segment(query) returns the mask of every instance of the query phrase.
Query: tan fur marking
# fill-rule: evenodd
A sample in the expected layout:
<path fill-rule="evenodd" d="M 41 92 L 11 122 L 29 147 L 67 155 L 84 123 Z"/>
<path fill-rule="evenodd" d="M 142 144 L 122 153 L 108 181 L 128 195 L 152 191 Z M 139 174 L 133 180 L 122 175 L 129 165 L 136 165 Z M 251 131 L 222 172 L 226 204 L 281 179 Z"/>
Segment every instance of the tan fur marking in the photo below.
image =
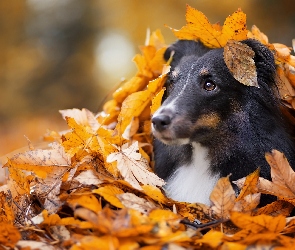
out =
<path fill-rule="evenodd" d="M 203 127 L 216 128 L 218 125 L 220 121 L 220 118 L 218 114 L 214 113 L 212 113 L 203 115 L 196 121 L 195 126 L 196 127 Z"/>

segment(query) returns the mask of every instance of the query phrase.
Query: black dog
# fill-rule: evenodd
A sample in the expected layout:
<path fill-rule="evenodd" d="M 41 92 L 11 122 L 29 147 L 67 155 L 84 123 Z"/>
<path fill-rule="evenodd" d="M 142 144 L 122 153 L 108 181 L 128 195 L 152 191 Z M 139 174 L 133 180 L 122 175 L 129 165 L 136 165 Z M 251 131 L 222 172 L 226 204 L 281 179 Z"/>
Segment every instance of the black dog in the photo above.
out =
<path fill-rule="evenodd" d="M 199 42 L 183 40 L 177 42 L 166 50 L 164 59 L 168 60 L 172 54 L 171 70 L 167 79 L 165 97 L 161 107 L 152 118 L 154 138 L 155 172 L 167 182 L 165 188 L 167 195 L 176 200 L 209 204 L 209 196 L 218 179 L 231 174 L 231 180 L 236 180 L 246 176 L 260 167 L 260 176 L 270 180 L 270 168 L 265 159 L 265 153 L 275 149 L 284 153 L 293 167 L 295 166 L 295 152 L 293 142 L 287 129 L 280 109 L 275 77 L 276 71 L 274 57 L 270 50 L 257 41 L 249 39 L 241 42 L 251 47 L 255 54 L 254 58 L 259 88 L 246 86 L 234 79 L 223 60 L 223 48 L 210 50 Z"/>

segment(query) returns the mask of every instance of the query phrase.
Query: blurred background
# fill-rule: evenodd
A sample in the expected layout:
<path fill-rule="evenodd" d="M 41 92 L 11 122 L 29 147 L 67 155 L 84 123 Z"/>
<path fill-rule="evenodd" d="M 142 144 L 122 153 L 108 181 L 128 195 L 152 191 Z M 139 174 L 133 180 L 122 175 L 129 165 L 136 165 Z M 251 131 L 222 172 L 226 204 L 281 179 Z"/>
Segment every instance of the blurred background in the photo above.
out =
<path fill-rule="evenodd" d="M 1 0 L 0 5 L 0 156 L 8 154 L 15 150 L 27 146 L 26 136 L 33 142 L 37 142 L 48 129 L 58 131 L 68 128 L 57 111 L 61 109 L 78 108 L 86 108 L 94 112 L 100 111 L 105 97 L 110 94 L 122 80 L 130 78 L 136 71 L 135 65 L 132 61 L 133 56 L 139 52 L 139 45 L 144 44 L 147 28 L 151 30 L 161 29 L 167 44 L 171 43 L 176 39 L 171 31 L 163 25 L 175 28 L 181 28 L 185 23 L 185 15 L 186 3 L 203 12 L 209 19 L 211 23 L 220 21 L 221 25 L 227 16 L 231 14 L 240 7 L 247 15 L 248 30 L 255 23 L 269 38 L 270 42 L 276 42 L 292 46 L 291 40 L 295 37 L 295 0 L 219 0 L 151 0 L 147 1 L 131 0 L 29 0 Z"/>

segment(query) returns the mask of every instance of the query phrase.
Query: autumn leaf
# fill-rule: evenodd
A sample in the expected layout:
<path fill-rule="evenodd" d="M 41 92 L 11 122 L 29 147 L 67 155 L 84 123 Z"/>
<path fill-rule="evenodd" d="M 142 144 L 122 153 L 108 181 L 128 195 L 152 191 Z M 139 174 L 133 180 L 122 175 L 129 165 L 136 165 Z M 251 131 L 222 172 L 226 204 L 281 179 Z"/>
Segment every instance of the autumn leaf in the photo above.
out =
<path fill-rule="evenodd" d="M 151 211 L 152 210 L 156 208 L 155 204 L 150 201 L 148 201 L 145 199 L 139 197 L 132 193 L 124 193 L 117 195 L 118 198 L 121 202 L 126 208 L 130 208 L 138 211 L 144 214 L 149 214 Z"/>
<path fill-rule="evenodd" d="M 124 193 L 121 189 L 115 186 L 111 185 L 106 185 L 104 186 L 99 188 L 92 191 L 92 192 L 100 195 L 101 196 L 111 204 L 116 207 L 120 208 L 124 208 L 124 205 L 122 204 L 120 200 L 117 196 Z"/>
<path fill-rule="evenodd" d="M 201 12 L 187 5 L 186 18 L 187 24 L 179 30 L 172 29 L 174 33 L 178 39 L 197 40 L 201 41 L 204 45 L 210 48 L 217 48 L 224 47 L 229 40 L 235 40 L 239 41 L 247 38 L 246 19 L 246 15 L 240 10 L 234 12 L 231 16 L 227 17 L 222 28 L 218 25 L 212 25 L 208 20 L 206 16 Z"/>
<path fill-rule="evenodd" d="M 252 86 L 259 87 L 257 79 L 257 75 L 256 68 L 254 60 L 255 52 L 247 45 L 237 41 L 233 40 L 229 40 L 225 46 L 223 56 L 224 54 L 224 60 L 229 70 L 235 79 L 241 83 L 247 86 Z"/>
<path fill-rule="evenodd" d="M 285 186 L 291 190 L 294 194 L 295 196 L 295 181 L 294 183 L 295 177 L 295 173 L 289 164 L 287 159 L 284 155 L 284 154 L 276 150 L 274 150 L 270 153 L 272 154 L 268 153 L 264 156 L 271 167 L 271 175 L 272 181 L 273 183 L 281 186 Z"/>
<path fill-rule="evenodd" d="M 269 232 L 277 233 L 281 232 L 284 228 L 286 224 L 286 222 L 285 217 L 281 215 L 274 217 L 267 215 L 261 214 L 263 215 L 253 216 L 243 214 L 236 212 L 232 212 L 230 218 L 232 222 L 240 228 L 246 229 L 254 233 Z"/>
<path fill-rule="evenodd" d="M 51 144 L 52 149 L 44 150 L 40 149 L 17 154 L 12 157 L 5 166 L 16 169 L 31 171 L 41 178 L 45 178 L 50 173 L 57 175 L 64 173 L 65 171 L 71 164 L 70 156 L 66 154 L 63 147 L 56 143 Z"/>
<path fill-rule="evenodd" d="M 257 169 L 257 170 L 250 174 L 246 177 L 245 182 L 242 189 L 239 194 L 239 195 L 236 199 L 237 202 L 246 196 L 250 194 L 253 194 L 258 192 L 258 186 L 257 188 L 259 177 L 259 175 L 260 169 Z"/>
<path fill-rule="evenodd" d="M 213 204 L 211 208 L 214 214 L 221 218 L 227 219 L 230 215 L 230 211 L 233 209 L 235 201 L 236 198 L 235 193 L 229 180 L 229 176 L 227 176 L 219 179 L 212 192 L 210 195 L 210 199 Z"/>
<path fill-rule="evenodd" d="M 120 152 L 110 154 L 107 158 L 107 162 L 117 161 L 117 166 L 120 172 L 124 179 L 130 183 L 133 187 L 137 189 L 142 190 L 141 186 L 139 184 L 140 181 L 143 184 L 147 184 L 155 186 L 164 186 L 164 181 L 148 170 L 149 168 L 147 160 L 138 152 L 139 148 L 138 147 L 138 143 L 136 140 L 129 148 L 127 144 L 124 144 Z"/>
<path fill-rule="evenodd" d="M 87 109 L 83 108 L 82 110 L 76 109 L 59 110 L 59 111 L 62 115 L 62 116 L 66 121 L 66 117 L 70 117 L 74 119 L 79 125 L 83 125 L 87 126 L 91 128 L 93 132 L 97 131 L 100 125 L 92 112 Z"/>

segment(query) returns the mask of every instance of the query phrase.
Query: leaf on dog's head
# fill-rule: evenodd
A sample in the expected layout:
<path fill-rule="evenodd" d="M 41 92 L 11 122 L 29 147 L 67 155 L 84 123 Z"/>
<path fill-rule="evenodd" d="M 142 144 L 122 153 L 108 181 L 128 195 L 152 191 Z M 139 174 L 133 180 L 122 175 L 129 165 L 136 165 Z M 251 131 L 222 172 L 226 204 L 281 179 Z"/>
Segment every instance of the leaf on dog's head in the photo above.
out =
<path fill-rule="evenodd" d="M 255 52 L 247 45 L 237 41 L 233 40 L 229 40 L 224 48 L 224 60 L 229 70 L 235 79 L 241 83 L 248 86 L 252 86 L 259 87 L 257 79 L 257 75 L 256 68 L 254 60 Z"/>

